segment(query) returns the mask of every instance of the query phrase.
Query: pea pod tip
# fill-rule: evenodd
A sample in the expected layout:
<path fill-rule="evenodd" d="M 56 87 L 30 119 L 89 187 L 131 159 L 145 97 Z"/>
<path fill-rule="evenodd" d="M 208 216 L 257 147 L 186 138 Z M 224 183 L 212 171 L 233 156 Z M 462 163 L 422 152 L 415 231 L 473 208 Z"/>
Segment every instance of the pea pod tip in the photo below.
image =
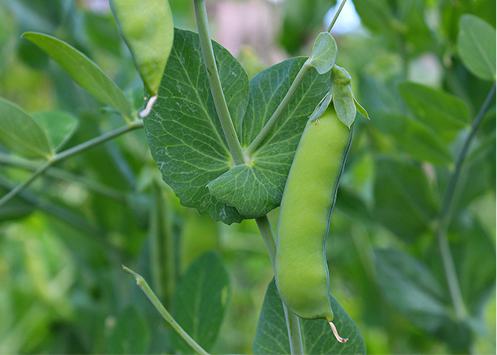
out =
<path fill-rule="evenodd" d="M 337 329 L 335 325 L 332 321 L 328 321 L 328 323 L 331 329 L 333 334 L 337 340 L 337 341 L 341 343 L 344 343 L 348 342 L 349 338 L 344 338 L 340 336 Z"/>

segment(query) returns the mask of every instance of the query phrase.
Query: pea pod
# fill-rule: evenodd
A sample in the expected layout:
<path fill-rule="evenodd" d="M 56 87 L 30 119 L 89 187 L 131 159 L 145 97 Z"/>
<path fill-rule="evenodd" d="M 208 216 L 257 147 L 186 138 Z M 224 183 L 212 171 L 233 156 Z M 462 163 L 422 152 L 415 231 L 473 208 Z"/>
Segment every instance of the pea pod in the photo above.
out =
<path fill-rule="evenodd" d="M 339 336 L 333 323 L 333 314 L 329 294 L 329 275 L 326 258 L 325 239 L 329 229 L 329 220 L 334 203 L 339 179 L 350 143 L 351 134 L 345 125 L 339 121 L 334 113 L 327 112 L 321 118 L 309 121 L 302 136 L 291 167 L 283 195 L 277 230 L 276 274 L 277 286 L 282 299 L 292 311 L 302 318 L 323 318 L 328 321 L 337 339 L 343 342 L 348 341 Z"/>

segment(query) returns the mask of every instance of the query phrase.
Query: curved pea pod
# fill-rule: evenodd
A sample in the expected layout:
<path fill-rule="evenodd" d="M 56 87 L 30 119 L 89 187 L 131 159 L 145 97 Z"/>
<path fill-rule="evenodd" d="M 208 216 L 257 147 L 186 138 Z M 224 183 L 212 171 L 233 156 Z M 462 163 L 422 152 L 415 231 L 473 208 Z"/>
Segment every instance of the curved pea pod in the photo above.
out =
<path fill-rule="evenodd" d="M 329 296 L 329 275 L 326 257 L 325 241 L 329 228 L 329 221 L 334 203 L 339 180 L 350 143 L 351 134 L 345 125 L 333 114 L 328 112 L 316 120 L 309 120 L 302 136 L 291 167 L 283 195 L 277 230 L 276 274 L 277 286 L 282 299 L 292 311 L 302 318 L 323 318 L 328 321 L 338 339 L 343 340 L 337 334 L 333 324 L 333 313 Z"/>

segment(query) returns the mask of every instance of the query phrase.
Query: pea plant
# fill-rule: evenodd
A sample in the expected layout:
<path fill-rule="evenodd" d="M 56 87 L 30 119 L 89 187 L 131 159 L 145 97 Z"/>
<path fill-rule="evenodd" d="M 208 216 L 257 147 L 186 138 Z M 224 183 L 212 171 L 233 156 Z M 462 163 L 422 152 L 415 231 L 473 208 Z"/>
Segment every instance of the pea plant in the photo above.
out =
<path fill-rule="evenodd" d="M 212 39 L 205 0 L 192 0 L 195 31 L 180 29 L 174 11 L 188 3 L 162 0 L 112 0 L 109 19 L 85 19 L 98 29 L 91 39 L 109 52 L 123 40 L 133 69 L 115 70 L 116 82 L 92 59 L 76 35 L 79 48 L 49 33 L 23 28 L 22 41 L 27 58 L 51 58 L 49 69 L 60 84 L 61 110 L 29 113 L 11 100 L 0 98 L 0 164 L 6 167 L 0 175 L 0 221 L 26 217 L 38 210 L 64 223 L 55 233 L 64 233 L 70 227 L 107 251 L 100 270 L 113 273 L 90 287 L 91 293 L 116 293 L 118 317 L 103 320 L 81 340 L 81 348 L 47 347 L 55 351 L 130 353 L 162 352 L 206 354 L 219 351 L 215 343 L 235 331 L 222 327 L 234 293 L 224 258 L 211 250 L 219 250 L 218 228 L 242 228 L 250 222 L 264 245 L 273 274 L 263 279 L 265 292 L 260 309 L 250 305 L 258 320 L 250 351 L 259 354 L 307 354 L 415 352 L 460 352 L 486 351 L 488 344 L 478 344 L 478 334 L 488 332 L 484 317 L 495 285 L 495 219 L 484 214 L 495 206 L 495 30 L 488 22 L 496 22 L 486 7 L 463 2 L 453 9 L 451 0 L 429 5 L 426 1 L 354 0 L 354 5 L 369 35 L 351 49 L 333 32 L 347 1 L 338 1 L 325 29 L 315 31 L 330 3 L 289 1 L 285 8 L 280 43 L 290 52 L 308 52 L 308 56 L 292 57 L 262 70 L 255 70 Z M 47 178 L 81 186 L 90 194 L 90 203 L 75 213 L 52 189 L 33 189 Z M 147 235 L 148 245 L 141 257 L 135 257 L 142 244 L 101 237 L 104 229 L 130 235 Z M 428 52 L 442 78 L 438 86 L 427 83 L 419 56 Z M 66 314 L 60 305 L 61 319 L 68 323 L 71 312 L 105 315 L 106 311 L 68 305 Z M 22 348 L 17 333 L 7 333 L 5 350 L 35 351 L 48 348 Z M 65 293 L 44 292 L 49 307 L 63 303 Z M 439 16 L 437 24 L 426 24 L 425 11 Z M 90 113 L 81 110 L 76 118 L 71 103 L 82 107 L 89 102 Z M 131 274 L 143 295 L 119 275 Z M 360 307 L 351 307 L 350 293 L 363 300 Z M 88 135 L 103 124 L 108 127 L 104 133 Z M 116 36 L 99 43 L 105 31 Z M 118 146 L 115 139 L 125 136 L 127 144 Z M 414 327 L 413 340 L 402 336 Z M 108 121 L 95 124 L 87 115 Z M 157 314 L 145 303 L 145 295 Z M 374 330 L 385 326 L 384 335 Z"/>

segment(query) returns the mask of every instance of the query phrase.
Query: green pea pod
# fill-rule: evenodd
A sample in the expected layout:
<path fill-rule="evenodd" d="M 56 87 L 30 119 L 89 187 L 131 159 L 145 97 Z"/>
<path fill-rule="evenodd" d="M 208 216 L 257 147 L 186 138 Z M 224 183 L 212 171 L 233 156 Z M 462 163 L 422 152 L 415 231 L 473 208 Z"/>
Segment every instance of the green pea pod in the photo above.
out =
<path fill-rule="evenodd" d="M 325 239 L 329 229 L 329 221 L 337 190 L 339 179 L 350 143 L 351 134 L 347 128 L 334 114 L 327 112 L 321 118 L 309 121 L 301 138 L 286 184 L 282 200 L 278 225 L 276 263 L 276 277 L 278 290 L 283 300 L 292 311 L 302 318 L 324 318 L 329 322 L 338 340 L 347 341 L 339 337 L 333 324 L 333 313 L 329 296 L 329 278 L 325 250 Z"/>

